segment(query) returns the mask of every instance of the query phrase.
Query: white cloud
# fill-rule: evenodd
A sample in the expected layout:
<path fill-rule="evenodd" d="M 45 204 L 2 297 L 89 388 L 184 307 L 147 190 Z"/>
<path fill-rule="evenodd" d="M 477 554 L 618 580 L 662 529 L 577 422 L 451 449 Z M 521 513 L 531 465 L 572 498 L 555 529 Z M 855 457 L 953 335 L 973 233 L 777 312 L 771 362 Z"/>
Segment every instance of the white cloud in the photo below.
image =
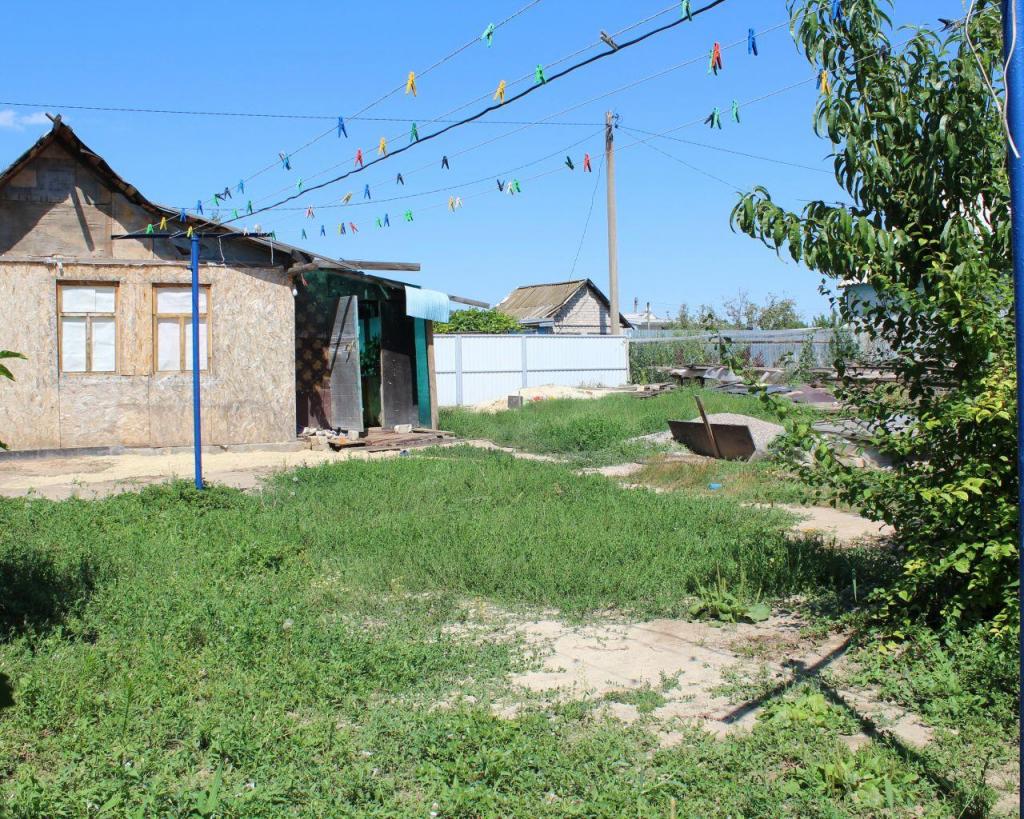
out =
<path fill-rule="evenodd" d="M 10 109 L 0 111 L 0 129 L 15 130 L 21 130 L 29 126 L 49 124 L 49 120 L 44 112 L 37 112 L 29 114 L 20 114 Z"/>

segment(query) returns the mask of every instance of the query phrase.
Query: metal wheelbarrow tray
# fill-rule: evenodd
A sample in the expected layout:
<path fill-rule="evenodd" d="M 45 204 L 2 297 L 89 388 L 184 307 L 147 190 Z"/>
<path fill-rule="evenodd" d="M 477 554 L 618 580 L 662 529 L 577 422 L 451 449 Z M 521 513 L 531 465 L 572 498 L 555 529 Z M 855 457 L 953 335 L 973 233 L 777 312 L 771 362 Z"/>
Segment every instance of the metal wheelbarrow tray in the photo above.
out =
<path fill-rule="evenodd" d="M 710 425 L 723 459 L 748 461 L 755 453 L 755 445 L 749 427 L 745 425 L 712 423 Z M 695 453 L 707 457 L 717 457 L 713 444 L 702 421 L 667 420 L 674 439 Z"/>

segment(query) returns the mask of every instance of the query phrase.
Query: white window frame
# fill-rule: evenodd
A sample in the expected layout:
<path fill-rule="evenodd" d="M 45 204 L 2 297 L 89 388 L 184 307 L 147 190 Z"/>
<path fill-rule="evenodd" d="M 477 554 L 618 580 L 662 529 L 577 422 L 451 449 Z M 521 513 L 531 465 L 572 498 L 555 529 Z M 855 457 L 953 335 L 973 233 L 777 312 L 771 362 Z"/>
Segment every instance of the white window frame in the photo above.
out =
<path fill-rule="evenodd" d="M 184 374 L 191 373 L 191 357 L 187 355 L 186 334 L 190 332 L 186 328 L 192 317 L 191 309 L 185 312 L 159 313 L 158 297 L 161 290 L 190 290 L 192 285 L 176 283 L 153 284 L 152 304 L 153 352 L 153 372 L 160 374 Z M 170 370 L 160 368 L 159 337 L 159 321 L 177 318 L 179 326 L 179 368 Z M 210 285 L 200 285 L 200 290 L 206 299 L 206 311 L 199 313 L 200 324 L 206 324 L 206 365 L 200 369 L 201 374 L 210 372 L 212 359 L 212 306 Z"/>
<path fill-rule="evenodd" d="M 58 370 L 61 376 L 115 375 L 119 373 L 120 363 L 119 347 L 120 343 L 120 330 L 118 317 L 120 297 L 119 281 L 57 281 L 57 336 Z M 84 312 L 64 310 L 64 290 L 70 288 L 86 288 L 89 287 L 114 288 L 114 312 L 98 311 Z M 65 318 L 84 318 L 86 323 L 85 370 L 65 370 L 63 349 L 64 323 Z M 114 326 L 114 368 L 110 370 L 93 370 L 93 318 L 112 319 Z"/>

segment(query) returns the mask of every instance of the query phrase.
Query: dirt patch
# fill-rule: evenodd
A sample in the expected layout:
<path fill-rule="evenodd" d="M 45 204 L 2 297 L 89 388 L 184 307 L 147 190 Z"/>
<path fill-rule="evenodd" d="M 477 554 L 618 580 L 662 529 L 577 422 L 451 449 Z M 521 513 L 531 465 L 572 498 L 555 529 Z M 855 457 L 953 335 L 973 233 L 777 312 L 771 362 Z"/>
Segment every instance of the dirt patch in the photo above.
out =
<path fill-rule="evenodd" d="M 807 507 L 787 504 L 775 504 L 774 508 L 782 509 L 800 518 L 799 522 L 793 527 L 794 531 L 809 534 L 819 534 L 840 546 L 858 545 L 891 537 L 894 531 L 891 526 L 867 519 L 855 513 L 838 510 L 830 507 L 811 506 Z"/>
<path fill-rule="evenodd" d="M 588 400 L 602 398 L 617 392 L 630 391 L 637 391 L 637 388 L 622 389 L 610 388 L 585 388 L 548 385 L 534 387 L 522 388 L 508 394 L 522 396 L 525 403 L 554 399 L 565 399 Z M 473 405 L 468 405 L 464 408 L 476 412 L 484 412 L 493 413 L 508 410 L 507 395 L 502 398 Z"/>
<path fill-rule="evenodd" d="M 802 635 L 804 623 L 794 615 L 781 613 L 760 624 L 722 624 L 665 619 L 631 624 L 617 623 L 571 626 L 553 618 L 513 625 L 532 650 L 544 653 L 540 668 L 513 676 L 511 683 L 532 695 L 540 694 L 549 700 L 588 699 L 601 702 L 602 712 L 628 723 L 642 721 L 656 731 L 662 744 L 671 744 L 682 737 L 681 728 L 695 725 L 719 737 L 752 726 L 763 703 L 785 692 L 791 683 L 835 668 L 847 649 L 848 638 L 842 634 L 815 641 Z M 837 692 L 868 729 L 887 730 L 908 744 L 923 745 L 931 739 L 931 731 L 910 714 L 881 701 L 870 691 L 841 690 Z M 516 703 L 497 702 L 494 712 L 507 718 L 519 712 Z"/>

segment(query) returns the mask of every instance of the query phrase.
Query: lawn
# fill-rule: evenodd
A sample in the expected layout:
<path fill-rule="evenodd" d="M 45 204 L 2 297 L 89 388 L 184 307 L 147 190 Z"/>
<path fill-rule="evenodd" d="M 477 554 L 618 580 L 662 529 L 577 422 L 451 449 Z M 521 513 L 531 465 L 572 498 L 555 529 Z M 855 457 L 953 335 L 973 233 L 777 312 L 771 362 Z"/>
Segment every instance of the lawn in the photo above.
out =
<path fill-rule="evenodd" d="M 532 652 L 500 632 L 481 637 L 467 627 L 483 602 L 522 617 L 553 609 L 583 619 L 611 609 L 626 617 L 676 615 L 712 576 L 746 600 L 841 592 L 878 562 L 863 553 L 839 553 L 785 537 L 786 515 L 747 508 L 727 497 L 625 490 L 601 476 L 579 476 L 565 465 L 519 461 L 501 453 L 435 449 L 406 458 L 336 464 L 284 474 L 257 495 L 219 488 L 197 493 L 184 482 L 95 501 L 0 500 L 0 813 L 11 816 L 570 816 L 951 815 L 967 804 L 966 787 L 945 782 L 932 760 L 907 757 L 877 742 L 852 754 L 837 739 L 842 716 L 827 709 L 810 720 L 767 718 L 748 733 L 721 742 L 693 729 L 672 748 L 660 748 L 648 732 L 597 716 L 592 702 L 531 702 L 513 719 L 499 718 L 489 706 L 505 691 L 507 674 L 528 667 Z M 773 712 L 800 714 L 806 691 L 797 690 Z M 966 716 L 972 716 L 972 683 L 964 682 Z M 474 697 L 448 707 L 453 691 Z"/>
<path fill-rule="evenodd" d="M 490 413 L 475 412 L 461 408 L 442 409 L 440 417 L 441 426 L 463 437 L 485 439 L 533 453 L 559 455 L 579 465 L 602 465 L 622 462 L 651 454 L 651 445 L 629 439 L 667 430 L 667 419 L 690 419 L 698 415 L 694 397 L 699 395 L 708 413 L 728 412 L 739 413 L 778 422 L 769 408 L 756 397 L 692 388 L 682 388 L 648 399 L 639 399 L 631 394 L 617 394 L 594 400 L 553 399 L 529 403 L 521 409 Z"/>

